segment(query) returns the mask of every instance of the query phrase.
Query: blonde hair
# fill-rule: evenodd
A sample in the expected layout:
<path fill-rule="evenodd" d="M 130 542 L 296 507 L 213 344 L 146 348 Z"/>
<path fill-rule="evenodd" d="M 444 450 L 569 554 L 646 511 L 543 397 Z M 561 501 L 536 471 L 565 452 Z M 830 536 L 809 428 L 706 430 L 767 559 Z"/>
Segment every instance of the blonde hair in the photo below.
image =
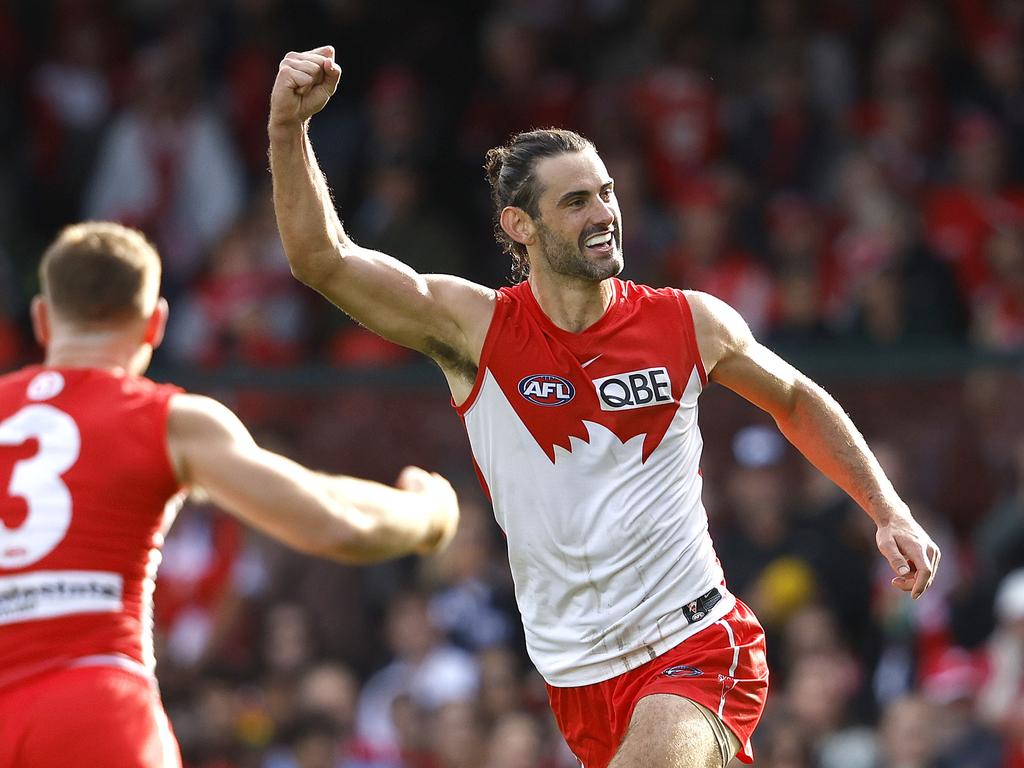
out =
<path fill-rule="evenodd" d="M 112 222 L 84 222 L 65 227 L 44 253 L 39 268 L 39 275 L 42 292 L 55 312 L 68 321 L 83 324 L 100 324 L 148 317 L 153 310 L 158 297 L 161 268 L 160 258 L 155 248 L 140 231 Z"/>

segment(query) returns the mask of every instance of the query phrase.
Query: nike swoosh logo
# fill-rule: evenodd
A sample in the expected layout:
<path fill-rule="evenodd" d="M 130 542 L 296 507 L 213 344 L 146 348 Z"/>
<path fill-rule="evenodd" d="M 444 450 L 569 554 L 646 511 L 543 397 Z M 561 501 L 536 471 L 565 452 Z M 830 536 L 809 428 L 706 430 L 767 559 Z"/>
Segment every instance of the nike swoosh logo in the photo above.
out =
<path fill-rule="evenodd" d="M 581 368 L 585 368 L 597 360 L 602 357 L 603 353 L 592 358 L 581 365 Z"/>

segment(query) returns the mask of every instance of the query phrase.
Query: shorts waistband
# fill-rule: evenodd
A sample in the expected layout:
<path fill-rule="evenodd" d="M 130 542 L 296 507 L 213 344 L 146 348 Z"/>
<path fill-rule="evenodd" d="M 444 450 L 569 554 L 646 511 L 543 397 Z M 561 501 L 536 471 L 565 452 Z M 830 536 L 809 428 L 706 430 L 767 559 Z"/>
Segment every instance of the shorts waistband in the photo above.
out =
<path fill-rule="evenodd" d="M 719 588 L 715 587 L 704 594 L 693 600 L 688 602 L 683 608 L 683 612 L 689 624 L 693 624 L 698 622 L 705 618 L 711 609 L 723 599 L 723 594 Z"/>

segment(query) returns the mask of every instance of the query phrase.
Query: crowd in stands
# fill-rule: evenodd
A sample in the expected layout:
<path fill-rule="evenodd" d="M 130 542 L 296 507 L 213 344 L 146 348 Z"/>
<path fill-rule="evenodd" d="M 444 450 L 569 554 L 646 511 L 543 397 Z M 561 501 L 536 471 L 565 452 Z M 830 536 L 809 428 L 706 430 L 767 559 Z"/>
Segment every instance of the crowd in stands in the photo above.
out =
<path fill-rule="evenodd" d="M 266 105 L 282 54 L 332 43 L 344 72 L 338 96 L 311 124 L 312 139 L 347 228 L 359 244 L 389 252 L 423 272 L 453 272 L 495 287 L 509 282 L 509 264 L 494 241 L 483 153 L 521 129 L 571 127 L 595 141 L 617 185 L 628 279 L 709 291 L 736 306 L 760 338 L 783 352 L 834 349 L 885 352 L 938 347 L 1013 355 L 1024 351 L 1024 2 L 1018 0 L 515 0 L 416 2 L 401 0 L 48 0 L 0 7 L 0 371 L 38 358 L 26 321 L 39 252 L 62 225 L 85 218 L 114 219 L 143 229 L 163 254 L 172 323 L 156 362 L 165 371 L 288 370 L 303 366 L 404 370 L 416 357 L 367 333 L 291 277 L 276 233 L 266 160 Z M 407 460 L 447 472 L 463 485 L 464 521 L 453 546 L 438 559 L 357 570 L 308 560 L 244 533 L 233 521 L 200 504 L 187 504 L 168 539 L 156 603 L 159 678 L 189 768 L 575 768 L 547 710 L 543 683 L 526 660 L 502 542 L 474 480 L 462 429 L 437 386 L 288 393 L 226 387 L 219 390 L 269 444 L 326 469 L 390 479 Z M 952 376 L 829 380 L 944 553 L 938 584 L 916 604 L 889 588 L 869 520 L 736 400 L 710 390 L 705 397 L 707 504 L 716 545 L 732 589 L 754 606 L 769 634 L 773 692 L 755 744 L 757 768 L 1024 768 L 1024 409 L 1020 373 L 976 368 Z"/>

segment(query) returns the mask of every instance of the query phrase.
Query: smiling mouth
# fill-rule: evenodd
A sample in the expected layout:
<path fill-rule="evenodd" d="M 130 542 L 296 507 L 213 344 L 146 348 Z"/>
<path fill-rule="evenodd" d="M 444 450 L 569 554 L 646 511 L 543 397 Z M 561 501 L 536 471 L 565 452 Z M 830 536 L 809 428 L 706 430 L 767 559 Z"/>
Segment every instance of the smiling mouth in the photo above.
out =
<path fill-rule="evenodd" d="M 590 250 L 601 252 L 607 252 L 613 249 L 614 245 L 614 233 L 611 229 L 603 232 L 591 235 L 583 241 L 584 247 Z"/>

